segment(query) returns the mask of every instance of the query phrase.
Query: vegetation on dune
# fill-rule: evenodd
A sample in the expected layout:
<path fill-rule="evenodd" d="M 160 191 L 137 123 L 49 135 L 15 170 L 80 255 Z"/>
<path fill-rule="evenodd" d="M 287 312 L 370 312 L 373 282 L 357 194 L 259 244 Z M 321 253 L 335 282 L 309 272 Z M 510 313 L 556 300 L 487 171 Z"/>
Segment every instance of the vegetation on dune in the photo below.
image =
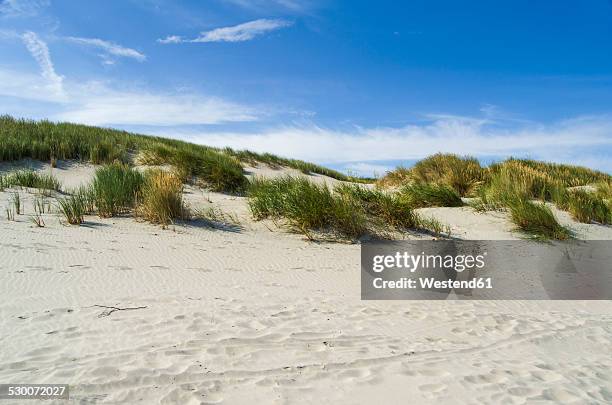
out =
<path fill-rule="evenodd" d="M 579 166 L 538 161 L 534 160 L 510 158 L 505 163 L 513 162 L 546 174 L 550 177 L 560 182 L 567 187 L 572 187 L 579 186 L 601 182 L 609 182 L 612 177 L 608 174 L 595 170 Z"/>
<path fill-rule="evenodd" d="M 266 179 L 258 178 L 253 180 L 248 190 L 249 204 L 252 213 L 255 219 L 285 219 L 293 230 L 310 236 L 312 231 L 319 230 L 335 232 L 344 237 L 355 239 L 367 232 L 367 219 L 364 211 L 354 200 L 335 194 L 325 185 L 318 185 L 305 178 L 291 177 L 290 176 L 274 179 Z"/>
<path fill-rule="evenodd" d="M 566 203 L 567 210 L 575 220 L 585 223 L 596 222 L 603 224 L 612 224 L 612 207 L 610 203 L 596 194 L 582 190 L 573 190 L 568 193 Z"/>
<path fill-rule="evenodd" d="M 369 216 L 378 221 L 381 227 L 388 226 L 398 229 L 406 229 L 418 227 L 418 219 L 409 204 L 403 199 L 394 194 L 386 193 L 379 190 L 373 190 L 354 184 L 340 184 L 334 188 L 334 191 L 347 199 L 358 202 L 361 207 Z"/>
<path fill-rule="evenodd" d="M 6 188 L 15 186 L 32 188 L 36 188 L 44 190 L 51 190 L 58 191 L 62 188 L 60 183 L 52 174 L 44 174 L 38 173 L 32 170 L 20 170 L 4 175 L 0 174 L 0 191 Z"/>
<path fill-rule="evenodd" d="M 568 229 L 559 224 L 556 219 L 550 208 L 543 203 L 535 203 L 531 201 L 523 199 L 514 199 L 507 204 L 509 208 L 512 221 L 516 224 L 519 229 L 536 238 L 541 239 L 550 239 L 561 240 L 568 239 L 571 235 Z"/>
<path fill-rule="evenodd" d="M 451 187 L 443 184 L 429 183 L 413 183 L 402 188 L 399 193 L 407 202 L 412 208 L 433 207 L 456 207 L 463 206 L 463 203 L 459 194 Z"/>
<path fill-rule="evenodd" d="M 204 182 L 208 187 L 214 191 L 223 191 L 237 193 L 244 191 L 248 182 L 246 178 L 243 174 L 243 169 L 239 162 L 233 157 L 229 156 L 210 150 L 195 150 L 190 147 L 183 146 L 174 149 L 168 156 L 167 161 L 163 162 L 173 165 L 184 180 L 187 180 L 193 176 Z M 163 148 L 157 148 L 157 150 L 167 150 L 167 147 Z M 168 153 L 165 151 L 163 156 Z"/>
<path fill-rule="evenodd" d="M 186 219 L 189 215 L 188 210 L 184 205 L 182 196 L 183 190 L 183 184 L 180 177 L 173 173 L 167 172 L 158 169 L 149 171 L 145 175 L 145 180 L 141 190 L 136 211 L 137 215 L 150 222 L 166 226 L 178 219 Z"/>
<path fill-rule="evenodd" d="M 62 159 L 76 159 L 104 165 L 96 173 L 92 184 L 73 191 L 71 196 L 58 200 L 59 209 L 69 224 L 81 224 L 85 214 L 94 213 L 106 217 L 133 211 L 144 219 L 165 225 L 186 215 L 182 200 L 183 182 L 195 182 L 215 191 L 234 193 L 247 193 L 254 218 L 284 219 L 293 229 L 308 235 L 314 231 L 329 231 L 352 240 L 366 234 L 382 235 L 387 231 L 421 228 L 440 234 L 444 226 L 433 220 L 422 219 L 412 210 L 422 207 L 462 205 L 461 197 L 475 197 L 471 205 L 481 210 L 495 209 L 508 211 L 512 220 L 519 229 L 541 238 L 565 239 L 570 233 L 557 222 L 546 202 L 569 212 L 574 219 L 585 223 L 612 224 L 612 175 L 582 167 L 511 158 L 484 168 L 475 158 L 446 154 L 436 154 L 420 161 L 410 168 L 398 168 L 377 181 L 378 190 L 371 190 L 356 184 L 341 184 L 331 189 L 325 185 L 317 185 L 305 178 L 286 177 L 272 180 L 256 179 L 249 184 L 241 165 L 265 163 L 273 167 L 291 167 L 307 174 L 318 174 L 353 183 L 370 182 L 374 179 L 355 178 L 312 163 L 244 150 L 220 149 L 169 139 L 134 134 L 123 131 L 74 124 L 14 119 L 9 116 L 0 116 L 0 162 L 29 158 L 55 163 Z M 16 186 L 60 191 L 60 184 L 53 176 L 28 170 L 0 175 L 0 190 Z M 154 166 L 169 165 L 175 169 L 172 173 L 155 170 L 144 175 L 131 167 L 135 163 Z M 20 214 L 20 209 L 7 209 L 7 219 Z M 394 188 L 394 192 L 383 191 L 385 187 Z"/>
<path fill-rule="evenodd" d="M 76 124 L 16 119 L 9 116 L 0 116 L 0 161 L 9 161 L 30 158 L 53 163 L 60 159 L 76 159 L 97 164 L 107 164 L 117 162 L 130 164 L 135 156 L 140 164 L 159 165 L 166 164 L 175 165 L 185 177 L 196 177 L 216 191 L 224 191 L 234 193 L 244 191 L 247 181 L 243 173 L 241 162 L 250 164 L 265 163 L 272 165 L 292 167 L 308 174 L 315 173 L 343 180 L 368 182 L 372 180 L 352 177 L 324 167 L 298 160 L 282 158 L 271 154 L 259 154 L 249 151 L 237 151 L 230 148 L 221 149 L 165 138 L 141 135 L 118 130 Z"/>
<path fill-rule="evenodd" d="M 361 183 L 373 183 L 376 179 L 359 177 L 346 175 L 335 170 L 311 163 L 296 159 L 290 159 L 267 153 L 258 153 L 247 150 L 237 151 L 230 148 L 226 148 L 222 150 L 230 155 L 235 157 L 245 164 L 253 164 L 264 163 L 272 167 L 288 167 L 296 169 L 307 175 L 314 174 L 324 175 L 342 181 Z"/>
<path fill-rule="evenodd" d="M 67 223 L 73 225 L 79 225 L 83 223 L 84 219 L 84 215 L 87 213 L 86 208 L 87 203 L 86 202 L 81 194 L 77 194 L 64 198 L 58 199 L 58 205 L 59 211 L 64 217 Z"/>
<path fill-rule="evenodd" d="M 138 193 L 139 193 L 144 182 L 144 178 L 143 174 L 125 164 L 117 163 L 97 168 L 91 187 L 91 192 L 97 212 L 100 217 L 111 217 L 128 211 L 134 207 Z"/>
<path fill-rule="evenodd" d="M 462 157 L 452 154 L 436 154 L 417 162 L 411 169 L 400 168 L 393 172 L 390 172 L 379 181 L 379 185 L 385 187 L 391 186 L 398 187 L 413 183 L 430 184 L 435 184 L 452 188 L 461 196 L 467 196 L 474 192 L 479 185 L 486 179 L 486 171 L 475 158 L 467 157 Z"/>
<path fill-rule="evenodd" d="M 589 223 L 594 221 L 603 224 L 610 224 L 610 217 L 612 193 L 612 176 L 605 173 L 576 166 L 540 162 L 532 160 L 511 158 L 484 168 L 474 159 L 445 154 L 437 154 L 416 163 L 413 168 L 401 168 L 389 173 L 377 183 L 379 187 L 391 187 L 403 189 L 414 202 L 411 206 L 430 206 L 451 204 L 452 198 L 442 203 L 436 202 L 434 198 L 417 198 L 421 195 L 428 195 L 426 191 L 438 189 L 442 186 L 449 187 L 462 196 L 478 197 L 470 204 L 478 210 L 506 210 L 510 212 L 511 218 L 518 228 L 531 233 L 537 233 L 541 237 L 565 239 L 570 233 L 559 225 L 549 208 L 541 204 L 533 203 L 533 200 L 552 203 L 558 208 L 569 212 L 575 220 Z"/>
<path fill-rule="evenodd" d="M 284 219 L 292 229 L 312 238 L 313 231 L 335 234 L 343 238 L 356 239 L 365 235 L 373 235 L 386 238 L 390 232 L 411 229 L 424 229 L 439 235 L 445 227 L 436 221 L 421 219 L 399 195 L 386 193 L 378 190 L 370 190 L 355 184 L 344 184 L 336 186 L 333 190 L 324 184 L 314 184 L 307 179 L 287 176 L 275 179 L 254 179 L 248 192 L 249 204 L 253 216 L 257 219 Z"/>

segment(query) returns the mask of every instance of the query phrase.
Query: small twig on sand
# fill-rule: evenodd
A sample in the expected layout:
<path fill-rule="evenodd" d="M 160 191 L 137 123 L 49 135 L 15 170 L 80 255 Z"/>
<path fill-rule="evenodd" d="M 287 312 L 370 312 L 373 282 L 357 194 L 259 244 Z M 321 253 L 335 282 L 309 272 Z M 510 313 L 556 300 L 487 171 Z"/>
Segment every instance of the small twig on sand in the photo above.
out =
<path fill-rule="evenodd" d="M 117 311 L 132 310 L 144 309 L 148 306 L 131 307 L 119 308 L 121 307 L 108 306 L 100 305 L 96 304 L 91 306 L 94 307 L 104 308 L 108 310 L 104 311 L 98 315 L 99 319 L 101 317 L 106 317 Z"/>

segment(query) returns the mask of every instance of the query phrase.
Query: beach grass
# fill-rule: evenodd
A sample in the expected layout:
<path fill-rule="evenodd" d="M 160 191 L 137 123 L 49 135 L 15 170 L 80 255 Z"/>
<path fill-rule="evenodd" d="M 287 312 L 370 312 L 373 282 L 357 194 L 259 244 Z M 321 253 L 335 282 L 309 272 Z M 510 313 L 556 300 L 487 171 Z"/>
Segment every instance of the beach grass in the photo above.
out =
<path fill-rule="evenodd" d="M 143 174 L 132 168 L 122 163 L 114 163 L 97 169 L 91 186 L 93 198 L 96 210 L 100 217 L 112 217 L 118 214 L 127 212 L 135 206 L 136 198 L 144 182 L 144 178 Z"/>
<path fill-rule="evenodd" d="M 469 195 L 476 198 L 469 204 L 478 211 L 495 210 L 504 210 L 509 212 L 511 221 L 522 231 L 529 235 L 542 239 L 566 239 L 572 236 L 568 229 L 559 224 L 547 202 L 553 204 L 559 209 L 568 211 L 576 221 L 589 223 L 594 221 L 603 224 L 610 224 L 610 192 L 611 176 L 601 172 L 571 165 L 552 164 L 530 160 L 511 158 L 484 168 L 479 165 L 475 159 L 439 154 L 416 163 L 412 169 L 399 168 L 395 173 L 390 173 L 379 184 L 386 185 L 389 181 L 412 201 L 412 207 L 442 206 L 452 204 L 454 200 L 459 204 L 458 199 L 440 189 L 441 185 L 452 188 L 458 195 Z M 573 187 L 592 187 L 594 191 L 583 189 L 574 190 Z M 449 196 L 447 200 L 442 196 Z"/>
<path fill-rule="evenodd" d="M 67 223 L 73 225 L 81 225 L 84 221 L 84 216 L 87 212 L 87 203 L 83 195 L 84 194 L 77 194 L 64 198 L 58 199 L 58 207 L 59 211 L 64 217 Z"/>
<path fill-rule="evenodd" d="M 571 237 L 571 232 L 565 227 L 559 224 L 550 208 L 543 203 L 539 203 L 519 198 L 508 202 L 508 205 L 512 222 L 522 231 L 533 238 L 545 240 L 551 239 L 556 240 L 564 240 Z"/>
<path fill-rule="evenodd" d="M 470 196 L 486 178 L 486 170 L 482 168 L 477 159 L 470 157 L 462 157 L 452 154 L 445 154 L 439 153 L 418 161 L 411 169 L 399 168 L 395 171 L 388 173 L 379 181 L 379 185 L 386 187 L 392 186 L 399 187 L 414 183 L 443 185 L 452 188 L 460 196 Z"/>
<path fill-rule="evenodd" d="M 444 184 L 430 183 L 414 183 L 403 187 L 398 194 L 413 208 L 434 207 L 459 207 L 464 205 L 458 192 L 450 186 Z"/>
<path fill-rule="evenodd" d="M 274 179 L 255 179 L 248 191 L 249 203 L 253 216 L 257 220 L 268 218 L 277 220 L 282 219 L 288 222 L 291 229 L 312 238 L 315 232 L 331 233 L 341 238 L 354 240 L 366 235 L 384 238 L 391 237 L 392 233 L 410 230 L 423 230 L 438 235 L 448 232 L 448 227 L 435 220 L 422 218 L 416 214 L 406 200 L 396 193 L 388 193 L 378 190 L 371 190 L 359 185 L 346 183 L 337 185 L 332 189 L 325 184 L 315 184 L 305 178 L 287 176 Z"/>
<path fill-rule="evenodd" d="M 186 219 L 189 215 L 188 211 L 183 202 L 183 184 L 181 178 L 176 174 L 158 169 L 145 172 L 144 181 L 138 199 L 136 211 L 137 216 L 152 223 L 159 224 L 165 227 L 178 219 Z"/>
<path fill-rule="evenodd" d="M 351 239 L 355 239 L 367 233 L 367 219 L 364 210 L 354 199 L 334 193 L 325 185 L 316 184 L 305 178 L 288 176 L 274 179 L 255 178 L 248 189 L 249 206 L 254 218 L 258 220 L 266 218 L 286 220 L 291 229 L 310 237 L 313 231 L 324 231 L 338 234 L 339 236 Z"/>
<path fill-rule="evenodd" d="M 377 222 L 380 227 L 391 227 L 399 230 L 413 228 L 417 226 L 417 219 L 411 207 L 405 201 L 396 194 L 386 193 L 382 191 L 369 189 L 355 184 L 342 183 L 334 188 L 335 193 L 340 195 L 347 199 L 357 202 L 368 215 Z"/>
<path fill-rule="evenodd" d="M 567 210 L 576 221 L 587 223 L 596 222 L 602 224 L 612 224 L 612 212 L 610 204 L 600 196 L 595 193 L 582 190 L 574 190 L 568 192 L 567 205 Z"/>
<path fill-rule="evenodd" d="M 118 162 L 131 164 L 135 161 L 141 164 L 158 165 L 166 164 L 175 165 L 186 176 L 195 176 L 204 183 L 208 183 L 213 190 L 234 193 L 243 192 L 247 183 L 242 168 L 242 163 L 255 164 L 263 163 L 294 168 L 308 174 L 321 174 L 341 180 L 360 182 L 370 182 L 374 180 L 349 176 L 328 168 L 299 160 L 285 158 L 270 154 L 261 154 L 250 151 L 240 151 L 229 148 L 215 148 L 172 139 L 136 134 L 124 131 L 62 122 L 38 121 L 18 119 L 5 115 L 0 117 L 0 161 L 11 161 L 29 158 L 49 162 L 66 159 L 74 159 L 99 164 L 108 164 Z"/>
<path fill-rule="evenodd" d="M 49 174 L 39 173 L 32 170 L 25 169 L 23 170 L 19 170 L 6 174 L 0 176 L 0 190 L 11 187 L 17 186 L 21 187 L 34 188 L 51 191 L 59 191 L 61 188 L 61 184 L 53 175 Z"/>

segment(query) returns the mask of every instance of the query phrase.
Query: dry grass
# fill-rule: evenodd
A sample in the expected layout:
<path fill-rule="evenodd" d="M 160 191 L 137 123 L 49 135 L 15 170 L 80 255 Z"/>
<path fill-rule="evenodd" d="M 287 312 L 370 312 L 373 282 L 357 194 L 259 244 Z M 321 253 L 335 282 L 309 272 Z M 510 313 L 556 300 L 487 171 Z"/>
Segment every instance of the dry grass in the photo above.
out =
<path fill-rule="evenodd" d="M 411 169 L 399 168 L 395 171 L 388 173 L 380 180 L 378 184 L 383 187 L 393 186 L 394 187 L 400 187 L 414 183 L 443 185 L 452 188 L 461 196 L 466 196 L 471 195 L 486 178 L 486 171 L 475 158 L 467 157 L 461 157 L 451 154 L 436 154 L 418 162 Z"/>
<path fill-rule="evenodd" d="M 189 215 L 182 198 L 183 184 L 180 177 L 174 173 L 167 172 L 160 170 L 151 170 L 145 174 L 145 180 L 140 193 L 136 211 L 137 215 L 147 221 L 164 226 L 166 226 L 178 219 L 186 219 Z"/>

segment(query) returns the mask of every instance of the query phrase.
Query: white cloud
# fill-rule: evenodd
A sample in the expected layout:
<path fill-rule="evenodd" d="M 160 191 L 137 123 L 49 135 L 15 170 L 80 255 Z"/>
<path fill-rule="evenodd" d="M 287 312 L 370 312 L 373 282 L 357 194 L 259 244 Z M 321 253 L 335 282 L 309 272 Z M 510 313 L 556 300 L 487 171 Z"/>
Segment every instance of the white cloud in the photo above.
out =
<path fill-rule="evenodd" d="M 333 164 L 414 160 L 439 152 L 456 153 L 462 155 L 474 155 L 479 157 L 526 156 L 545 160 L 570 162 L 587 161 L 596 153 L 603 151 L 609 155 L 612 148 L 612 116 L 586 117 L 562 121 L 548 125 L 527 124 L 509 129 L 500 129 L 476 120 L 450 116 L 443 116 L 423 125 L 408 125 L 401 128 L 356 128 L 350 131 L 338 131 L 313 125 L 305 127 L 282 127 L 256 133 L 240 133 L 230 132 L 197 134 L 185 132 L 173 134 L 194 142 L 215 146 L 228 146 L 239 149 L 248 149 L 259 152 L 268 152 L 314 162 Z M 595 167 L 605 170 L 612 170 L 610 163 L 601 162 Z"/>
<path fill-rule="evenodd" d="M 49 50 L 46 43 L 40 39 L 36 33 L 29 31 L 22 35 L 22 39 L 28 50 L 40 67 L 42 76 L 46 81 L 46 86 L 50 93 L 54 94 L 57 97 L 63 97 L 64 93 L 63 84 L 63 77 L 59 75 L 55 72 L 54 66 L 50 56 Z"/>
<path fill-rule="evenodd" d="M 394 166 L 390 165 L 377 164 L 373 163 L 361 162 L 352 162 L 347 164 L 342 165 L 342 170 L 349 173 L 353 175 L 362 176 L 367 176 L 382 177 L 386 173 L 394 169 Z"/>
<path fill-rule="evenodd" d="M 0 68 L 0 97 L 2 110 L 20 116 L 75 122 L 93 125 L 146 125 L 157 126 L 211 124 L 234 122 L 256 121 L 266 113 L 261 110 L 215 97 L 197 94 L 147 91 L 139 88 L 128 89 L 107 83 L 97 82 L 77 83 L 69 81 L 62 82 L 61 92 L 49 85 L 49 81 L 41 75 Z M 46 111 L 45 115 L 37 114 L 30 114 L 34 111 Z"/>
<path fill-rule="evenodd" d="M 26 17 L 33 16 L 39 13 L 41 9 L 49 5 L 49 0 L 4 0 L 0 2 L 0 16 L 11 17 Z"/>
<path fill-rule="evenodd" d="M 113 63 L 112 59 L 108 59 L 108 55 L 130 58 L 134 59 L 140 62 L 146 61 L 146 55 L 134 49 L 125 47 L 111 42 L 96 38 L 66 37 L 65 40 L 78 44 L 94 47 L 101 49 L 104 53 L 102 57 L 106 64 Z"/>
<path fill-rule="evenodd" d="M 160 93 L 144 91 L 115 90 L 107 86 L 93 83 L 85 86 L 75 86 L 70 106 L 60 113 L 53 115 L 51 119 L 76 122 L 93 125 L 161 125 L 165 126 L 176 125 L 214 124 L 226 122 L 256 121 L 258 112 L 252 108 L 218 98 L 195 95 Z"/>
<path fill-rule="evenodd" d="M 233 26 L 219 28 L 208 31 L 201 32 L 197 38 L 193 39 L 183 39 L 182 37 L 174 35 L 169 36 L 164 39 L 158 39 L 158 42 L 165 44 L 190 42 L 193 43 L 218 42 L 238 42 L 247 41 L 271 31 L 290 26 L 293 24 L 289 21 L 278 19 L 260 19 Z"/>
<path fill-rule="evenodd" d="M 158 42 L 163 44 L 178 43 L 184 42 L 184 41 L 180 36 L 174 35 L 170 35 L 172 36 L 167 36 L 166 38 L 157 40 Z"/>

